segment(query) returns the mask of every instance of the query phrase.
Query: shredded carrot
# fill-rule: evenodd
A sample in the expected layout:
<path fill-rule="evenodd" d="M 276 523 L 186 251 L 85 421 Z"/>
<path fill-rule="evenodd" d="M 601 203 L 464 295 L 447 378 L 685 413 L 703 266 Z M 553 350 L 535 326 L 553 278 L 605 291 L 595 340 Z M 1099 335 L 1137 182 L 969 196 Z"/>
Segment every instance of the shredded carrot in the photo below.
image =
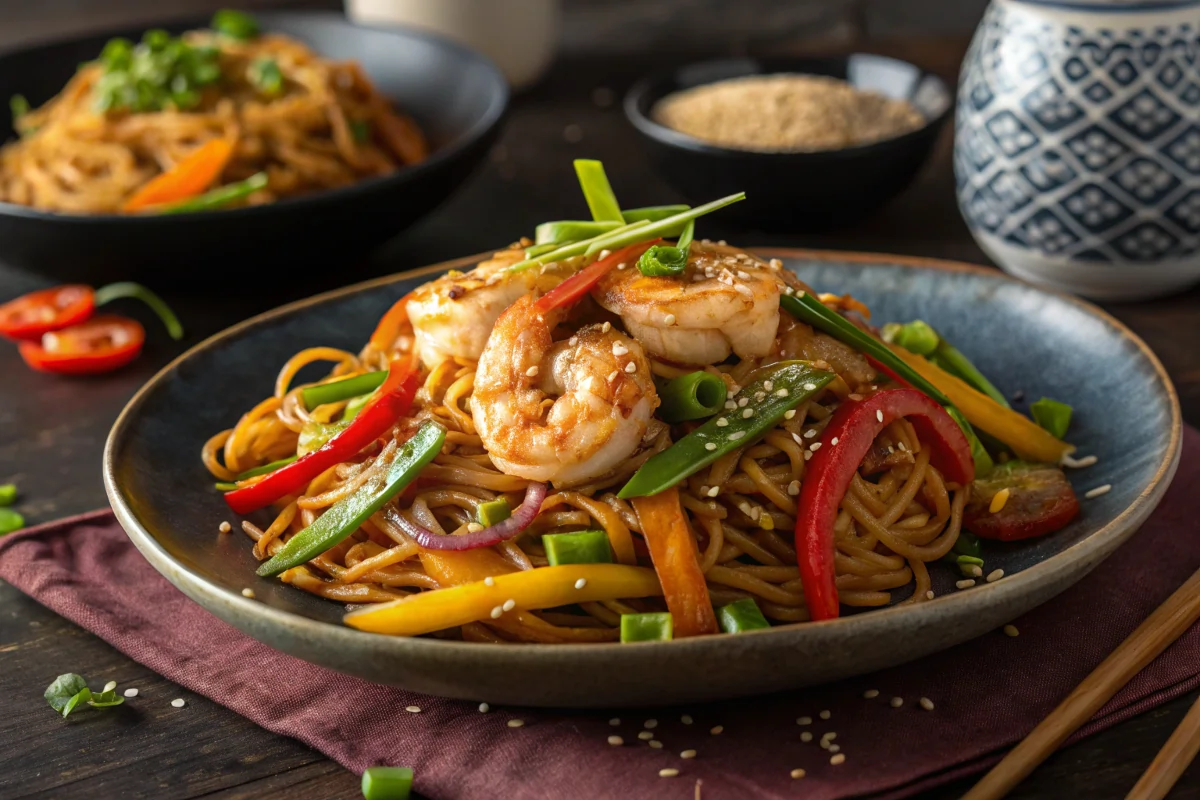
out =
<path fill-rule="evenodd" d="M 698 550 L 682 508 L 677 486 L 654 495 L 632 499 L 632 503 L 640 520 L 644 536 L 669 609 L 673 618 L 674 634 L 677 638 L 716 633 L 718 629 L 704 574 L 700 568 Z"/>
<path fill-rule="evenodd" d="M 233 143 L 226 139 L 214 139 L 206 143 L 177 163 L 174 167 L 151 180 L 136 191 L 123 207 L 125 212 L 134 212 L 153 206 L 176 202 L 203 194 L 219 177 L 233 154 Z"/>

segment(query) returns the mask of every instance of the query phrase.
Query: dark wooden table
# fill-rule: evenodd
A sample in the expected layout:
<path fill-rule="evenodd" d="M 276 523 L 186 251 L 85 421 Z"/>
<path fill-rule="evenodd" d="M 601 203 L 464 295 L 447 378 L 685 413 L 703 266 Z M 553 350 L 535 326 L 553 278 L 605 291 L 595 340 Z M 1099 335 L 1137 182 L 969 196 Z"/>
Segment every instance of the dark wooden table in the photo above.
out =
<path fill-rule="evenodd" d="M 198 287 L 168 295 L 188 327 L 188 339 L 178 346 L 154 330 L 145 357 L 124 372 L 95 380 L 63 380 L 26 371 L 12 347 L 0 345 L 0 483 L 15 481 L 23 492 L 19 507 L 32 524 L 106 505 L 98 468 L 104 437 L 121 406 L 154 371 L 186 346 L 253 313 L 335 285 L 502 245 L 541 220 L 580 214 L 570 157 L 603 158 L 621 200 L 632 206 L 673 201 L 677 196 L 656 177 L 617 105 L 599 107 L 592 98 L 597 86 L 620 92 L 651 63 L 578 59 L 561 62 L 552 79 L 516 100 L 504 139 L 485 168 L 451 201 L 367 264 L 332 264 L 324 277 L 300 279 L 273 292 L 239 295 L 230 287 Z M 358 778 L 298 742 L 271 734 L 215 703 L 180 689 L 0 582 L 0 694 L 7 709 L 0 716 L 0 798 L 192 797 L 321 799 L 359 797 Z M 705 235 L 724 235 L 743 244 L 780 244 L 900 253 L 988 263 L 965 229 L 954 203 L 947 134 L 935 160 L 912 188 L 877 217 L 842 231 L 805 237 L 717 229 L 718 214 Z M 1017 798 L 1122 798 L 1196 697 L 1194 693 L 1057 753 L 1013 794 Z M 1109 309 L 1151 343 L 1178 384 L 1187 421 L 1200 424 L 1200 290 L 1170 299 Z M 51 713 L 40 695 L 57 674 L 70 671 L 86 675 L 95 687 L 109 680 L 140 688 L 145 697 L 188 699 L 182 713 L 159 701 L 132 703 L 120 713 L 80 714 L 64 720 Z M 963 43 L 909 43 L 901 50 L 943 72 L 952 73 Z M 0 300 L 40 287 L 45 280 L 0 266 Z M 1200 796 L 1200 767 L 1192 766 L 1171 797 Z M 582 141 L 569 144 L 562 132 L 570 123 L 582 127 Z M 967 782 L 933 793 L 933 797 L 958 797 Z"/>

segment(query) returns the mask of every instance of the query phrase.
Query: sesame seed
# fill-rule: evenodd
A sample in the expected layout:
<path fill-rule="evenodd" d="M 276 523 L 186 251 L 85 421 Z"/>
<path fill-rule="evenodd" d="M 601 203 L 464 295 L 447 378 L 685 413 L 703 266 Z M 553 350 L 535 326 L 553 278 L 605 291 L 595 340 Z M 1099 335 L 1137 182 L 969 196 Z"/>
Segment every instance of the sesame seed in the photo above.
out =
<path fill-rule="evenodd" d="M 1016 626 L 1011 624 L 1004 625 L 1003 631 L 1007 636 L 1015 638 L 1015 637 L 1019 636 L 1019 632 Z"/>
<path fill-rule="evenodd" d="M 819 742 L 819 746 L 823 749 L 829 750 L 831 745 L 828 739 L 822 738 Z"/>
<path fill-rule="evenodd" d="M 773 268 L 778 269 L 782 268 L 783 264 L 781 260 L 777 258 L 773 258 L 769 260 L 769 265 Z"/>
<path fill-rule="evenodd" d="M 718 486 L 714 486 L 709 489 L 708 496 L 714 498 L 718 496 L 720 487 Z"/>
<path fill-rule="evenodd" d="M 903 706 L 904 702 L 903 698 L 897 696 L 890 699 L 890 704 L 892 708 L 899 708 Z"/>
<path fill-rule="evenodd" d="M 805 462 L 811 459 L 812 455 L 813 455 L 811 451 L 806 450 L 803 454 Z"/>
<path fill-rule="evenodd" d="M 884 418 L 882 410 L 877 410 L 876 415 L 877 421 L 881 423 L 884 421 Z"/>
<path fill-rule="evenodd" d="M 535 365 L 530 367 L 526 371 L 526 376 L 530 377 L 534 377 L 538 375 L 539 371 L 539 367 Z"/>
<path fill-rule="evenodd" d="M 1004 577 L 1004 570 L 999 568 L 989 573 L 986 578 L 987 582 L 994 582 Z"/>
<path fill-rule="evenodd" d="M 836 753 L 840 751 L 840 746 L 835 744 L 831 744 L 827 749 L 832 753 Z"/>
<path fill-rule="evenodd" d="M 803 434 L 804 438 L 809 439 L 814 438 L 817 434 L 817 429 L 810 429 Z"/>
<path fill-rule="evenodd" d="M 803 779 L 806 775 L 806 771 L 801 768 L 797 768 L 790 771 L 790 777 L 794 779 Z"/>
<path fill-rule="evenodd" d="M 822 710 L 818 715 L 820 719 L 825 720 L 829 720 L 831 717 L 831 712 L 828 710 Z"/>
<path fill-rule="evenodd" d="M 745 408 L 742 412 L 742 417 L 748 419 L 752 417 L 754 412 L 753 409 Z"/>
<path fill-rule="evenodd" d="M 107 692 L 115 690 L 117 687 L 117 681 L 109 681 L 103 686 L 102 692 Z"/>
<path fill-rule="evenodd" d="M 930 600 L 934 599 L 935 595 L 934 591 L 931 589 L 932 590 L 927 590 L 925 597 L 929 600 Z"/>
<path fill-rule="evenodd" d="M 959 589 L 967 589 L 975 586 L 976 584 L 975 580 L 971 579 L 958 580 L 955 585 Z"/>
<path fill-rule="evenodd" d="M 795 296 L 795 290 L 789 286 L 784 288 L 784 293 L 789 296 Z"/>
<path fill-rule="evenodd" d="M 603 249 L 598 252 L 597 256 L 597 260 L 602 260 L 606 258 L 611 255 L 611 251 L 607 249 Z"/>
<path fill-rule="evenodd" d="M 833 446 L 836 446 L 839 442 L 839 437 L 833 437 L 830 443 L 832 447 Z"/>
<path fill-rule="evenodd" d="M 181 698 L 177 698 L 171 701 L 170 705 L 176 708 L 183 708 L 186 704 L 185 700 Z"/>
<path fill-rule="evenodd" d="M 692 759 L 696 757 L 697 751 L 693 749 L 689 749 L 681 752 L 680 757 L 684 759 Z"/>
<path fill-rule="evenodd" d="M 848 395 L 848 399 L 855 401 L 860 401 L 863 399 L 862 396 L 856 393 L 852 393 Z"/>
<path fill-rule="evenodd" d="M 667 326 L 671 326 L 675 325 L 676 321 L 676 316 L 673 314 L 667 314 L 664 318 L 664 324 Z"/>
<path fill-rule="evenodd" d="M 815 452 L 821 448 L 822 444 L 821 442 L 814 442 L 809 449 L 813 452 Z"/>
<path fill-rule="evenodd" d="M 1105 484 L 1087 491 L 1084 495 L 1086 499 L 1093 499 L 1108 493 L 1112 488 L 1111 484 Z"/>
<path fill-rule="evenodd" d="M 227 521 L 222 521 L 218 527 L 219 532 L 223 533 L 227 533 L 231 532 L 232 528 L 231 524 Z"/>
<path fill-rule="evenodd" d="M 710 734 L 715 736 L 721 734 L 724 729 L 722 725 L 717 725 L 710 729 Z"/>
<path fill-rule="evenodd" d="M 737 402 L 737 406 L 741 408 L 745 408 L 749 402 L 748 398 L 742 397 Z"/>
<path fill-rule="evenodd" d="M 905 451 L 906 447 L 904 443 L 902 442 L 898 442 L 896 446 L 900 451 Z"/>
<path fill-rule="evenodd" d="M 655 719 L 650 719 L 644 722 L 644 728 L 650 730 L 656 728 L 659 722 Z"/>
<path fill-rule="evenodd" d="M 729 425 L 728 419 L 724 417 L 719 417 L 716 422 L 717 427 L 725 427 Z"/>
<path fill-rule="evenodd" d="M 675 777 L 679 775 L 679 770 L 674 768 L 665 768 L 659 770 L 659 776 L 665 778 Z"/>
<path fill-rule="evenodd" d="M 579 341 L 577 336 L 572 336 L 568 341 L 569 346 L 578 346 Z"/>
<path fill-rule="evenodd" d="M 727 390 L 727 400 L 731 400 L 735 398 L 736 396 L 736 391 L 732 390 Z"/>
<path fill-rule="evenodd" d="M 653 739 L 647 742 L 649 746 L 654 749 L 663 749 L 663 744 L 661 741 Z"/>
<path fill-rule="evenodd" d="M 728 410 L 735 410 L 737 407 L 737 403 L 733 400 L 729 400 L 725 403 L 724 408 Z"/>
<path fill-rule="evenodd" d="M 483 581 L 485 585 L 491 587 L 495 585 L 495 579 L 491 576 L 487 576 Z"/>
<path fill-rule="evenodd" d="M 479 703 L 478 709 L 480 713 L 488 713 L 490 710 L 490 706 L 487 702 Z"/>
<path fill-rule="evenodd" d="M 125 690 L 123 694 L 127 698 L 132 698 L 138 696 L 139 690 L 136 688 L 130 688 Z"/>
<path fill-rule="evenodd" d="M 619 271 L 623 270 L 627 268 L 628 264 L 624 262 L 620 262 L 616 267 L 618 271 Z"/>
<path fill-rule="evenodd" d="M 830 762 L 833 765 L 839 765 L 845 762 L 846 758 L 844 754 L 838 753 L 831 757 Z"/>
<path fill-rule="evenodd" d="M 766 398 L 766 393 L 762 391 L 758 391 L 754 393 L 754 398 L 756 402 L 761 402 Z"/>
<path fill-rule="evenodd" d="M 1010 489 L 1006 487 L 996 493 L 991 500 L 989 506 L 989 512 L 993 514 L 999 513 L 1005 507 L 1010 495 Z"/>
<path fill-rule="evenodd" d="M 693 718 L 689 715 L 685 714 L 681 716 L 681 723 L 685 725 L 689 725 L 693 724 Z"/>
<path fill-rule="evenodd" d="M 930 711 L 934 710 L 935 706 L 932 700 L 926 697 L 921 697 L 919 701 L 920 706 L 925 710 Z"/>
<path fill-rule="evenodd" d="M 822 735 L 822 739 L 828 741 L 832 741 L 837 738 L 837 733 L 832 731 L 828 731 Z"/>
<path fill-rule="evenodd" d="M 612 735 L 607 738 L 608 744 L 615 746 L 622 746 L 624 743 L 622 736 Z"/>
<path fill-rule="evenodd" d="M 708 451 L 715 451 L 717 448 L 717 444 L 710 442 L 705 444 L 705 449 Z"/>
<path fill-rule="evenodd" d="M 509 599 L 504 602 L 502 607 L 504 612 L 512 611 L 515 607 L 515 600 Z"/>
<path fill-rule="evenodd" d="M 636 362 L 630 361 L 625 368 L 625 372 L 631 374 L 635 372 L 637 368 Z"/>
<path fill-rule="evenodd" d="M 817 389 L 816 383 L 804 383 L 803 388 L 807 391 L 813 391 Z"/>
<path fill-rule="evenodd" d="M 1098 459 L 1096 455 L 1089 455 L 1079 459 L 1075 459 L 1068 454 L 1063 456 L 1060 461 L 1061 465 L 1070 468 L 1082 468 L 1089 467 L 1097 463 Z"/>
<path fill-rule="evenodd" d="M 615 356 L 619 356 L 627 354 L 629 350 L 619 342 L 614 342 L 612 347 L 612 351 Z"/>
<path fill-rule="evenodd" d="M 574 584 L 575 589 L 580 590 L 586 586 L 587 582 L 587 578 L 579 578 Z"/>
<path fill-rule="evenodd" d="M 619 375 L 619 370 L 613 370 L 608 376 L 606 381 L 611 382 Z"/>
<path fill-rule="evenodd" d="M 741 439 L 745 436 L 745 431 L 735 431 L 728 436 L 729 440 L 734 441 Z"/>
<path fill-rule="evenodd" d="M 608 333 L 612 328 L 611 322 L 606 321 L 602 324 L 601 329 L 602 333 Z"/>
<path fill-rule="evenodd" d="M 863 697 L 866 699 L 873 699 L 879 696 L 879 691 L 875 689 L 871 689 L 864 692 Z"/>
<path fill-rule="evenodd" d="M 722 239 L 723 240 L 718 240 L 717 243 L 720 246 L 727 246 L 727 241 Z"/>
<path fill-rule="evenodd" d="M 805 743 L 811 742 L 813 738 L 813 734 L 808 731 L 803 731 L 800 736 L 801 741 Z"/>
<path fill-rule="evenodd" d="M 640 740 L 647 741 L 653 738 L 654 734 L 649 731 L 644 730 L 638 733 L 638 737 Z"/>
<path fill-rule="evenodd" d="M 507 721 L 507 726 L 511 728 L 518 728 L 522 727 L 526 723 L 521 719 L 511 719 Z"/>
<path fill-rule="evenodd" d="M 484 526 L 482 524 L 475 522 L 471 522 L 467 524 L 467 531 L 472 533 L 477 532 L 484 530 Z"/>
<path fill-rule="evenodd" d="M 763 384 L 763 388 L 767 391 L 771 391 L 774 386 L 774 382 L 770 380 L 766 380 Z"/>
<path fill-rule="evenodd" d="M 751 278 L 750 274 L 742 270 L 738 270 L 736 274 L 738 278 L 744 280 L 748 280 Z"/>
<path fill-rule="evenodd" d="M 249 588 L 243 588 L 241 592 L 242 596 L 251 599 L 255 598 L 255 593 L 253 589 Z"/>
<path fill-rule="evenodd" d="M 421 708 L 414 705 L 406 706 L 406 711 L 412 713 L 421 713 Z"/>
<path fill-rule="evenodd" d="M 972 577 L 982 577 L 983 573 L 981 567 L 977 565 L 969 565 L 969 572 Z"/>
<path fill-rule="evenodd" d="M 498 619 L 503 613 L 503 608 L 498 605 L 493 608 L 490 613 L 491 618 Z"/>
<path fill-rule="evenodd" d="M 794 418 L 796 414 L 796 409 L 791 409 L 785 412 L 784 417 L 786 420 L 790 420 Z"/>
<path fill-rule="evenodd" d="M 611 718 L 609 721 L 609 725 L 614 727 L 619 726 L 621 722 L 620 718 Z"/>
<path fill-rule="evenodd" d="M 789 483 L 787 490 L 789 495 L 794 497 L 799 495 L 800 491 L 800 484 L 799 480 L 794 480 Z"/>

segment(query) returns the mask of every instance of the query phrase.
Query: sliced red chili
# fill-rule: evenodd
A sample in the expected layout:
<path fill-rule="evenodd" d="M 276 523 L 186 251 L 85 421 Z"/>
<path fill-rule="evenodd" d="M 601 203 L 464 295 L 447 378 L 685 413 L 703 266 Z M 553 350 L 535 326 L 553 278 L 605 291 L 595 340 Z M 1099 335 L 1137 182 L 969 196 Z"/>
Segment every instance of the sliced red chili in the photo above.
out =
<path fill-rule="evenodd" d="M 19 342 L 19 352 L 29 366 L 39 371 L 75 375 L 105 373 L 128 364 L 140 353 L 145 339 L 145 331 L 141 324 L 134 320 L 114 315 L 101 315 L 76 325 L 45 333 L 38 342 L 26 341 Z"/>
<path fill-rule="evenodd" d="M 30 293 L 0 305 L 0 334 L 9 339 L 35 341 L 41 338 L 43 334 L 83 322 L 91 316 L 95 307 L 93 288 L 83 285 L 64 285 Z"/>
<path fill-rule="evenodd" d="M 535 304 L 538 309 L 543 312 L 570 306 L 577 302 L 595 286 L 603 276 L 620 263 L 635 263 L 642 253 L 652 246 L 663 242 L 662 238 L 649 241 L 642 242 L 620 249 L 586 267 L 560 284 L 537 300 Z"/>
<path fill-rule="evenodd" d="M 301 490 L 311 481 L 327 469 L 352 458 L 386 432 L 408 411 L 420 383 L 418 374 L 410 359 L 392 361 L 387 379 L 377 391 L 377 396 L 364 407 L 347 428 L 332 438 L 320 448 L 269 474 L 255 484 L 228 493 L 224 496 L 231 509 L 240 514 L 248 514 Z"/>
<path fill-rule="evenodd" d="M 987 477 L 978 480 L 973 484 L 971 499 L 964 512 L 964 527 L 982 538 L 1012 541 L 1044 535 L 1061 529 L 1079 514 L 1080 507 L 1074 491 L 1061 469 L 1048 465 L 1019 462 L 998 465 Z M 996 495 L 1003 490 L 1009 491 L 1001 509 L 992 513 L 991 504 Z"/>
<path fill-rule="evenodd" d="M 960 428 L 940 405 L 914 388 L 886 389 L 862 400 L 844 402 L 834 414 L 823 433 L 820 446 L 808 463 L 799 498 L 795 537 L 798 560 L 808 611 L 813 620 L 833 619 L 840 615 L 834 568 L 834 526 L 839 506 L 860 466 L 879 433 L 895 419 L 907 418 L 924 446 L 931 448 L 931 463 L 949 481 L 965 485 L 974 479 L 974 465 L 968 441 Z"/>

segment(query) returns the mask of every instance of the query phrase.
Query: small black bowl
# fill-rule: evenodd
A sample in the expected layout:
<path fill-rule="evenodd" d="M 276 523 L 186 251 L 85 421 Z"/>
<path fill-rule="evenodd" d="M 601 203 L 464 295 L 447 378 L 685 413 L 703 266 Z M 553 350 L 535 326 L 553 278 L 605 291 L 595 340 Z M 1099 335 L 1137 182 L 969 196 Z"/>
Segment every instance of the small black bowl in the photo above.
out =
<path fill-rule="evenodd" d="M 437 37 L 408 30 L 361 28 L 332 13 L 278 13 L 257 14 L 265 30 L 286 34 L 304 42 L 326 58 L 359 60 L 379 90 L 418 122 L 431 142 L 432 155 L 423 163 L 346 187 L 261 206 L 201 213 L 164 216 L 87 216 L 50 213 L 0 202 L 0 261 L 57 278 L 97 283 L 108 279 L 153 279 L 157 285 L 237 276 L 239 282 L 264 283 L 317 269 L 344 268 L 433 209 L 467 178 L 498 134 L 509 96 L 506 80 L 486 57 Z M 148 25 L 34 48 L 0 57 L 0 99 L 21 93 L 37 106 L 58 92 L 82 62 L 96 57 L 107 40 L 116 35 L 137 40 Z M 194 20 L 160 26 L 174 33 L 206 26 L 208 20 Z M 10 116 L 0 112 L 2 130 L 11 130 Z"/>
<path fill-rule="evenodd" d="M 697 204 L 743 190 L 748 199 L 722 211 L 722 216 L 735 216 L 761 227 L 787 226 L 791 230 L 818 230 L 848 223 L 873 212 L 907 186 L 928 157 L 952 105 L 952 93 L 942 79 L 906 62 L 870 54 L 856 54 L 830 58 L 741 58 L 703 62 L 655 74 L 634 85 L 625 97 L 625 114 L 650 145 L 653 158 L 665 178 Z M 753 152 L 709 144 L 659 124 L 650 115 L 658 101 L 674 92 L 731 78 L 781 73 L 825 75 L 845 80 L 857 88 L 909 100 L 926 119 L 924 126 L 899 136 L 864 145 L 825 151 L 799 152 Z"/>

